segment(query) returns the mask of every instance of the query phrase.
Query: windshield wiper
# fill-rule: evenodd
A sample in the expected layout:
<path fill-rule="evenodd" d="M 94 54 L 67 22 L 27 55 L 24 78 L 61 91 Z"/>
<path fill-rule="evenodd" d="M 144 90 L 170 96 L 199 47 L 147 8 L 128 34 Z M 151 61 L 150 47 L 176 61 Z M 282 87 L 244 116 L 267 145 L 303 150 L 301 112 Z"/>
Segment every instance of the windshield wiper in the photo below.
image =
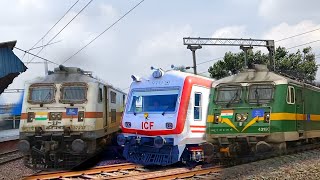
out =
<path fill-rule="evenodd" d="M 45 98 L 41 101 L 41 103 L 48 102 L 46 101 L 50 98 L 48 97 L 51 97 L 51 92 L 49 91 Z"/>
<path fill-rule="evenodd" d="M 236 100 L 239 95 L 239 90 L 238 88 L 235 94 L 232 98 L 226 105 L 226 107 L 229 107 L 231 104 L 232 103 Z"/>
<path fill-rule="evenodd" d="M 47 101 L 49 98 L 50 96 L 51 98 L 51 92 L 49 91 L 47 95 L 46 94 L 45 98 L 40 101 L 40 107 L 43 107 L 43 105 L 46 101 L 47 103 Z"/>
<path fill-rule="evenodd" d="M 164 116 L 165 112 L 170 108 L 174 107 L 174 105 L 169 105 L 171 106 L 167 106 L 167 108 L 163 111 L 162 115 Z"/>

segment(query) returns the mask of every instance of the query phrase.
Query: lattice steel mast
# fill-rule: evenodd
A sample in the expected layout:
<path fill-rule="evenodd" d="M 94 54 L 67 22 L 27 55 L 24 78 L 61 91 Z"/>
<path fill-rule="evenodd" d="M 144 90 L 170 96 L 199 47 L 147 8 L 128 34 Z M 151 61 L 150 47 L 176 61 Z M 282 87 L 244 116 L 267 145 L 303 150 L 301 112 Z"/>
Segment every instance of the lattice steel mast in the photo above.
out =
<path fill-rule="evenodd" d="M 194 74 L 197 74 L 196 63 L 196 59 L 195 52 L 197 49 L 201 49 L 203 45 L 227 46 L 240 46 L 240 50 L 241 48 L 245 53 L 245 68 L 247 68 L 247 50 L 251 49 L 254 47 L 265 47 L 267 48 L 269 52 L 269 56 L 270 70 L 275 70 L 274 54 L 275 52 L 274 40 L 268 40 L 252 39 L 248 39 L 226 38 L 199 38 L 201 37 L 196 38 L 186 37 L 188 38 L 183 38 L 184 45 L 187 45 L 187 48 L 191 50 L 193 55 L 193 62 Z"/>

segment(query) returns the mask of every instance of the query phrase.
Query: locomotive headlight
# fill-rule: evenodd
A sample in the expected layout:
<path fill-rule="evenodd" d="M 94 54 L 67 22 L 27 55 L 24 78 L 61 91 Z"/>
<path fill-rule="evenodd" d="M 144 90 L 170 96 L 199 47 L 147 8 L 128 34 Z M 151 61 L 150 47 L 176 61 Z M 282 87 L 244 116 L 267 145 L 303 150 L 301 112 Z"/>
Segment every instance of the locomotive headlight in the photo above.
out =
<path fill-rule="evenodd" d="M 163 147 L 164 143 L 165 145 L 165 139 L 160 136 L 158 136 L 154 138 L 154 145 L 156 148 L 160 148 Z"/>
<path fill-rule="evenodd" d="M 246 113 L 242 115 L 243 121 L 246 121 L 248 118 L 248 113 Z"/>
<path fill-rule="evenodd" d="M 83 122 L 84 118 L 84 111 L 79 111 L 78 114 L 78 122 Z"/>
<path fill-rule="evenodd" d="M 242 115 L 240 114 L 236 114 L 236 119 L 237 121 L 241 121 L 242 119 Z"/>
<path fill-rule="evenodd" d="M 155 71 L 152 73 L 152 76 L 155 78 L 160 78 L 163 74 L 163 73 L 160 69 Z"/>
<path fill-rule="evenodd" d="M 54 112 L 50 112 L 50 114 L 49 119 L 52 120 L 56 120 L 56 114 Z"/>
<path fill-rule="evenodd" d="M 58 120 L 62 120 L 62 114 L 63 113 L 59 112 L 57 113 L 56 114 L 56 119 Z"/>
<path fill-rule="evenodd" d="M 269 123 L 270 119 L 270 113 L 265 113 L 264 117 L 264 121 L 265 123 Z"/>
<path fill-rule="evenodd" d="M 124 145 L 126 141 L 126 137 L 122 134 L 119 134 L 117 137 L 117 141 L 118 145 L 122 146 L 123 145 Z"/>
<path fill-rule="evenodd" d="M 35 117 L 35 113 L 33 112 L 28 112 L 27 121 L 28 122 L 33 122 L 33 121 Z"/>
<path fill-rule="evenodd" d="M 219 119 L 220 115 L 218 114 L 214 114 L 214 123 L 218 124 L 219 123 Z"/>

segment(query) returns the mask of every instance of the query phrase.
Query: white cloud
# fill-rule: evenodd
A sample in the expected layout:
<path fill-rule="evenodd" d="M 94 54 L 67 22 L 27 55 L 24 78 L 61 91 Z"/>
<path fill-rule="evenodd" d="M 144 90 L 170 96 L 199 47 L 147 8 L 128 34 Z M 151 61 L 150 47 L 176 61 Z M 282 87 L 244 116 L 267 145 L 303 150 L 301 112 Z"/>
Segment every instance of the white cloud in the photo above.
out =
<path fill-rule="evenodd" d="M 217 38 L 224 38 L 228 37 L 232 38 L 243 37 L 247 36 L 246 27 L 247 26 L 241 25 L 239 26 L 230 26 L 221 28 L 217 30 L 213 33 L 212 37 Z"/>
<path fill-rule="evenodd" d="M 158 35 L 151 35 L 140 42 L 137 48 L 136 60 L 143 66 L 142 70 L 145 69 L 144 72 L 149 73 L 150 67 L 151 66 L 159 67 L 165 69 L 169 69 L 172 63 L 177 66 L 182 65 L 191 64 L 191 61 L 186 60 L 186 57 L 189 57 L 191 55 L 189 51 L 183 43 L 183 37 L 191 36 L 192 32 L 192 28 L 188 24 L 183 26 L 178 26 L 164 27 L 157 30 Z"/>
<path fill-rule="evenodd" d="M 260 6 L 259 6 L 258 10 L 258 14 L 262 17 L 268 20 L 271 20 L 275 22 L 281 21 L 292 22 L 298 22 L 304 19 L 308 18 L 319 18 L 320 16 L 318 12 L 318 8 L 320 4 L 320 1 L 316 0 L 303 1 L 299 0 L 261 0 Z"/>

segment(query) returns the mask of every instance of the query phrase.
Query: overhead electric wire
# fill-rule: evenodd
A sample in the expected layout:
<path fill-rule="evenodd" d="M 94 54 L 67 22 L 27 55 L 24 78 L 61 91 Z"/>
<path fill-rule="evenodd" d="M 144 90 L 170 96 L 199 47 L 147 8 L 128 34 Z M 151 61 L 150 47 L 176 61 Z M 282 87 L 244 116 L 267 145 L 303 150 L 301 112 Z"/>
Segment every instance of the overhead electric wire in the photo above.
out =
<path fill-rule="evenodd" d="M 59 65 L 59 64 L 49 60 L 45 58 L 39 56 L 35 54 L 31 53 L 26 50 L 20 49 L 22 48 L 14 47 L 16 49 L 31 55 L 33 56 L 41 59 L 54 64 Z"/>
<path fill-rule="evenodd" d="M 34 45 L 28 50 L 28 52 L 32 50 L 32 49 L 36 49 L 34 47 L 45 38 L 54 27 L 69 13 L 69 11 L 80 1 L 78 0 L 66 11 L 68 12 L 65 12 L 63 16 L 48 30 Z M 22 58 L 23 59 L 26 53 L 25 52 Z"/>
<path fill-rule="evenodd" d="M 307 31 L 302 33 L 291 36 L 278 40 L 274 41 L 277 42 L 278 42 L 293 38 L 299 36 L 310 33 L 316 31 L 320 30 L 320 28 L 315 29 L 310 31 Z"/>
<path fill-rule="evenodd" d="M 88 5 L 94 0 L 90 0 L 75 16 L 62 28 L 59 32 L 48 41 L 46 45 L 43 46 L 46 46 L 47 45 L 59 35 L 72 21 L 82 12 L 83 12 L 84 9 L 88 7 Z M 44 47 L 36 54 L 37 56 L 44 48 Z M 28 64 L 33 61 L 34 58 L 33 58 L 26 64 Z"/>
<path fill-rule="evenodd" d="M 64 13 L 64 14 L 49 30 L 33 45 L 28 51 L 32 50 L 40 41 L 41 43 L 41 39 L 42 41 L 56 25 L 69 13 L 69 11 L 80 1 L 78 0 Z"/>
<path fill-rule="evenodd" d="M 60 41 L 56 41 L 46 45 L 34 47 L 28 50 L 29 53 L 32 49 L 33 50 L 37 49 L 47 46 L 61 42 L 63 40 L 58 40 Z"/>
<path fill-rule="evenodd" d="M 310 44 L 317 42 L 319 42 L 320 40 L 314 40 L 316 41 L 312 41 L 302 44 L 288 48 L 285 49 L 287 50 L 292 49 L 298 47 Z"/>
<path fill-rule="evenodd" d="M 63 64 L 70 60 L 72 58 L 84 49 L 93 42 L 106 32 L 110 29 L 120 21 L 132 11 L 136 8 L 143 2 L 145 1 L 143 0 L 142 0 L 133 7 L 117 20 L 112 24 L 108 27 L 102 32 L 88 43 L 77 51 L 77 52 L 72 55 L 60 64 Z"/>

